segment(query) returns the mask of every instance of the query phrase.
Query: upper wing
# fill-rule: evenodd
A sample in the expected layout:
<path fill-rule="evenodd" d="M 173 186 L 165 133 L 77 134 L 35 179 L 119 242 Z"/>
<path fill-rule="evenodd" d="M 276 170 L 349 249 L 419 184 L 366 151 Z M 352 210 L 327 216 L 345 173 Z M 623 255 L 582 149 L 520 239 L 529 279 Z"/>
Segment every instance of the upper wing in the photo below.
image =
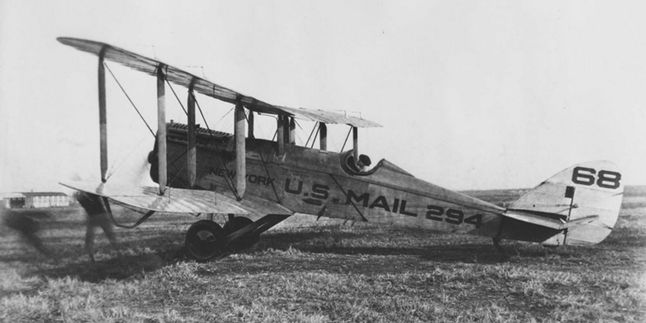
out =
<path fill-rule="evenodd" d="M 248 214 L 247 210 L 238 202 L 230 198 L 218 193 L 209 191 L 172 188 L 168 187 L 163 195 L 158 194 L 159 188 L 155 186 L 143 186 L 139 187 L 131 186 L 117 186 L 112 184 L 102 183 L 101 184 L 82 182 L 59 183 L 73 189 L 105 197 L 116 202 L 130 207 L 166 213 L 204 213 L 244 215 Z"/>
<path fill-rule="evenodd" d="M 83 51 L 98 55 L 104 55 L 105 59 L 113 61 L 142 72 L 155 76 L 160 66 L 169 81 L 187 87 L 191 87 L 199 93 L 230 103 L 242 103 L 247 109 L 258 112 L 270 114 L 286 114 L 302 119 L 332 124 L 346 124 L 356 127 L 381 127 L 378 123 L 361 118 L 338 113 L 315 109 L 295 108 L 273 105 L 242 94 L 238 92 L 216 84 L 173 66 L 164 63 L 105 43 L 75 38 L 59 37 L 57 41 Z"/>

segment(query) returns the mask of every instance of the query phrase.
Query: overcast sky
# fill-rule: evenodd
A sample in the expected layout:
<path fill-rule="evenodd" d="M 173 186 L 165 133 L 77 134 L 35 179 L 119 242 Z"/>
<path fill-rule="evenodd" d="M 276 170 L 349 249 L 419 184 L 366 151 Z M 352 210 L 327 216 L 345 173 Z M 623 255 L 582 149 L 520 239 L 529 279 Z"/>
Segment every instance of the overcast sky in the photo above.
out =
<path fill-rule="evenodd" d="M 384 157 L 425 180 L 452 189 L 474 189 L 532 187 L 553 174 L 578 162 L 601 159 L 614 160 L 623 171 L 625 184 L 646 184 L 646 144 L 646 37 L 645 5 L 640 1 L 255 1 L 100 1 L 0 1 L 0 191 L 62 190 L 56 182 L 72 178 L 98 179 L 98 125 L 96 57 L 57 43 L 56 37 L 67 36 L 102 41 L 161 60 L 267 102 L 289 106 L 345 110 L 378 122 L 385 127 L 360 130 L 360 149 L 375 161 Z M 118 180 L 138 180 L 146 174 L 144 157 L 152 147 L 152 138 L 112 79 L 108 76 L 108 125 L 111 169 Z M 109 65 L 155 128 L 155 79 L 113 64 Z M 230 129 L 230 106 L 201 96 L 199 100 L 209 119 L 209 125 Z M 182 113 L 168 90 L 169 119 L 183 120 Z M 346 127 L 331 128 L 337 138 L 345 137 Z M 301 140 L 306 138 L 312 124 L 302 123 Z M 265 125 L 260 131 L 270 135 L 274 131 Z M 185 98 L 185 89 L 174 87 Z"/>

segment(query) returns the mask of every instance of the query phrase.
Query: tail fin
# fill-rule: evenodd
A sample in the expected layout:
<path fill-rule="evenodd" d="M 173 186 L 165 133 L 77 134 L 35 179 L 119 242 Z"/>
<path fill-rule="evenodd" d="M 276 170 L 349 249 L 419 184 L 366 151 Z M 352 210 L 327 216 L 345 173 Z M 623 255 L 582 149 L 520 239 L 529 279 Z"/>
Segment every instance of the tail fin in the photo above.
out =
<path fill-rule="evenodd" d="M 615 164 L 608 161 L 593 161 L 575 165 L 558 173 L 524 195 L 510 206 L 508 210 L 520 210 L 557 218 L 565 222 L 565 230 L 542 242 L 545 245 L 591 245 L 601 242 L 609 235 L 617 220 L 622 201 L 623 191 L 622 177 Z"/>

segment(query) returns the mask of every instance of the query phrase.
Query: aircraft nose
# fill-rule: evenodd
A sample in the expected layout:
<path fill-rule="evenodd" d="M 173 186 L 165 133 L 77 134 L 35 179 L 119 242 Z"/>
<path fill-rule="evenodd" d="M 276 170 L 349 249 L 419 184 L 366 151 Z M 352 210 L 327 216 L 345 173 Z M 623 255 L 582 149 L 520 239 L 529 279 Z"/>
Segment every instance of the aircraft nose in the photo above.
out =
<path fill-rule="evenodd" d="M 158 182 L 158 171 L 157 158 L 157 153 L 155 150 L 151 150 L 153 151 L 150 151 L 147 157 L 147 162 L 151 165 L 150 170 L 150 175 L 151 179 L 155 182 Z"/>
<path fill-rule="evenodd" d="M 148 163 L 152 164 L 155 161 L 156 157 L 156 152 L 153 150 L 151 150 L 148 155 L 147 158 Z"/>

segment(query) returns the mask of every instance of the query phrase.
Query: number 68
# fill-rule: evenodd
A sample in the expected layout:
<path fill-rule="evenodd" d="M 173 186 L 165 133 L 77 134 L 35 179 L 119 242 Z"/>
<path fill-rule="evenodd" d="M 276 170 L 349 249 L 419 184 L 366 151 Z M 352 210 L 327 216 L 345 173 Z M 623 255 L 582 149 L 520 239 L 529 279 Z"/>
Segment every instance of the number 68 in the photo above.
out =
<path fill-rule="evenodd" d="M 572 178 L 572 182 L 582 185 L 590 186 L 596 184 L 598 186 L 603 188 L 614 189 L 618 188 L 620 185 L 621 174 L 617 172 L 609 171 L 605 170 L 601 170 L 597 173 L 595 169 L 591 168 L 581 167 L 575 167 L 573 171 Z M 597 175 L 595 178 L 595 174 Z"/>

